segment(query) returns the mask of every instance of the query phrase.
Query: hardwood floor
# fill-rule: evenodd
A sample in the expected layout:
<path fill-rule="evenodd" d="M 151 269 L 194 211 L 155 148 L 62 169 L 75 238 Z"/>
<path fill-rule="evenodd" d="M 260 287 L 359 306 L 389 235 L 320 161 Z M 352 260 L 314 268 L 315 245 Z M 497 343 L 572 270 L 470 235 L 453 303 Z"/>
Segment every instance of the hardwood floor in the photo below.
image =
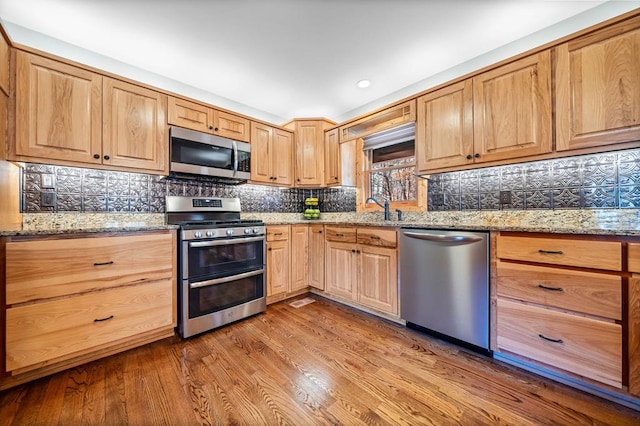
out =
<path fill-rule="evenodd" d="M 0 425 L 99 424 L 107 425 L 282 424 L 306 425 L 317 424 L 446 424 L 574 425 L 583 424 L 640 425 L 640 413 L 539 377 L 403 327 L 313 295 L 317 302 L 296 309 L 283 302 L 271 305 L 265 313 L 187 340 L 171 338 L 53 375 L 0 393 Z"/>

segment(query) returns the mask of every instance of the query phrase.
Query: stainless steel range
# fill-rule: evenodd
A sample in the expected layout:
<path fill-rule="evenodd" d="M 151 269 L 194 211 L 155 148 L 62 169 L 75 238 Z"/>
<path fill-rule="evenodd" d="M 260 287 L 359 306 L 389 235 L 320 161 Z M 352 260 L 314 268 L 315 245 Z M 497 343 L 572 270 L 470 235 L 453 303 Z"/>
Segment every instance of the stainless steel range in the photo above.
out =
<path fill-rule="evenodd" d="M 195 335 L 266 310 L 265 245 L 265 226 L 261 220 L 240 220 L 240 200 L 236 198 L 215 198 L 166 196 L 166 220 L 168 224 L 180 225 L 179 240 L 179 283 L 178 294 L 179 334 L 184 338 Z"/>

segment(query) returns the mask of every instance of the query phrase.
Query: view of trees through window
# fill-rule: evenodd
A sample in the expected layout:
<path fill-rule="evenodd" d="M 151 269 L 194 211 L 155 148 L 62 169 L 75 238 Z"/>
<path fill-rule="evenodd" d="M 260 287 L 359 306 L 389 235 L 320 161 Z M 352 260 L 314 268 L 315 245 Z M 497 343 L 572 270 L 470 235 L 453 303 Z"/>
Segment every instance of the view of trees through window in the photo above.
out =
<path fill-rule="evenodd" d="M 416 179 L 415 174 L 415 156 L 413 146 L 413 140 L 410 145 L 405 143 L 390 146 L 377 150 L 373 149 L 368 152 L 369 165 L 370 165 L 368 172 L 369 178 L 369 187 L 370 195 L 377 199 L 388 199 L 390 202 L 395 201 L 415 201 L 417 196 Z"/>

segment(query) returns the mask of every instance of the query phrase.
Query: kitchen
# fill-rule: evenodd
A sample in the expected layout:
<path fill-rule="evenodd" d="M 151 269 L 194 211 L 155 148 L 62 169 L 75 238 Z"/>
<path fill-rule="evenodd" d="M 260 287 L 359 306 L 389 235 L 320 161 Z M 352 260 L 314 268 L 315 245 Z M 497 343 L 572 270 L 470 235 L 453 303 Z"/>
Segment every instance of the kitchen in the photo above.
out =
<path fill-rule="evenodd" d="M 2 101 L 15 107 L 15 142 L 9 137 L 7 158 L 26 163 L 17 175 L 13 163 L 3 161 L 3 221 L 2 246 L 5 318 L 3 361 L 11 374 L 1 378 L 11 419 L 28 424 L 58 406 L 58 422 L 91 422 L 91 409 L 64 397 L 70 381 L 79 384 L 76 396 L 90 399 L 98 412 L 104 400 L 90 398 L 114 380 L 118 395 L 106 396 L 109 407 L 119 407 L 122 417 L 106 417 L 106 422 L 143 422 L 142 406 L 157 424 L 180 417 L 184 422 L 261 423 L 359 422 L 482 423 L 500 420 L 509 423 L 534 422 L 534 416 L 556 423 L 586 422 L 588 418 L 611 424 L 637 421 L 638 374 L 636 309 L 638 206 L 638 125 L 610 132 L 612 141 L 603 149 L 603 138 L 564 136 L 567 128 L 596 132 L 563 122 L 561 89 L 574 87 L 552 71 L 563 65 L 564 48 L 580 49 L 591 40 L 584 29 L 579 43 L 567 43 L 567 39 L 496 64 L 339 123 L 324 119 L 296 119 L 281 125 L 138 84 L 125 78 L 23 47 L 15 50 L 16 92 L 3 86 Z M 176 337 L 178 272 L 177 225 L 166 221 L 167 196 L 215 199 L 240 198 L 242 219 L 265 222 L 266 312 L 184 341 Z M 490 339 L 493 360 L 403 328 L 401 228 L 489 231 Z M 491 90 L 495 70 L 517 74 L 509 64 L 518 63 L 533 78 L 535 95 L 535 140 L 523 148 L 483 146 L 484 131 L 464 120 L 460 141 L 473 134 L 476 146 L 444 147 L 436 142 L 457 132 L 434 125 L 458 102 L 467 100 L 462 111 L 476 115 L 485 108 L 506 113 L 503 105 L 475 105 L 477 90 Z M 97 131 L 101 146 L 83 154 L 77 145 L 58 155 L 32 124 L 43 110 L 31 111 L 25 101 L 29 78 L 47 78 L 44 69 L 77 77 L 79 91 L 92 100 L 83 120 L 96 125 L 75 128 L 89 141 Z M 251 182 L 236 186 L 204 179 L 169 176 L 168 145 L 172 125 L 251 143 Z M 416 179 L 418 210 L 406 202 L 390 204 L 390 220 L 362 194 L 362 178 L 377 173 L 360 154 L 368 151 L 372 159 L 397 154 L 379 141 L 380 131 L 415 122 L 415 168 L 425 179 Z M 67 337 L 70 352 L 53 341 L 33 352 L 28 345 L 42 343 L 21 333 L 36 314 L 47 320 L 46 303 L 96 304 L 106 293 L 121 301 L 128 324 L 113 331 L 109 314 L 90 320 L 106 330 L 91 336 L 101 349 L 91 351 Z M 604 339 L 578 343 L 578 352 L 567 357 L 548 343 L 522 343 L 519 314 L 534 317 L 542 313 L 560 323 L 566 320 Z M 146 151 L 119 144 L 126 102 L 140 97 L 152 113 L 145 116 L 152 128 L 136 136 Z M 533 276 L 543 285 L 584 281 L 588 289 L 564 284 L 562 293 L 571 295 L 556 306 L 547 292 L 540 300 L 515 285 Z M 617 34 L 637 34 L 637 9 L 593 28 L 607 40 Z M 305 199 L 319 199 L 321 219 L 311 222 L 302 218 Z M 39 382 L 65 389 L 54 403 L 37 402 L 46 390 Z M 75 260 L 85 257 L 92 260 L 98 287 Z M 554 414 L 534 400 L 544 399 L 567 405 Z M 141 313 L 126 311 L 127 300 L 138 300 L 149 309 Z M 499 397 L 501 388 L 525 402 L 515 406 Z M 316 301 L 296 309 L 288 303 L 308 297 Z M 491 406 L 487 418 L 468 398 Z M 555 116 L 551 112 L 551 75 L 555 82 Z M 116 257 L 96 260 L 91 256 L 112 250 Z M 91 335 L 91 327 L 71 327 L 74 333 Z M 275 144 L 290 155 L 268 155 Z M 555 127 L 555 148 L 550 147 L 552 119 Z M 526 248 L 536 245 L 549 253 L 532 253 Z M 154 365 L 166 375 L 147 371 L 145 364 Z M 514 385 L 520 380 L 530 384 L 527 391 Z M 187 404 L 173 404 L 186 391 Z M 457 386 L 441 388 L 449 380 Z"/>

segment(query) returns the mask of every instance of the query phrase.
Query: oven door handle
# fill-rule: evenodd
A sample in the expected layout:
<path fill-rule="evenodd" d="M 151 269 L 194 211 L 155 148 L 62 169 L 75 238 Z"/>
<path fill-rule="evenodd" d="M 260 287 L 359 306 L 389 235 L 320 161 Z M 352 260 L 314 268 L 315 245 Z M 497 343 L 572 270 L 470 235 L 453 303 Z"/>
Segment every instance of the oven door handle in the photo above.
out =
<path fill-rule="evenodd" d="M 189 283 L 189 288 L 193 289 L 198 288 L 225 283 L 258 275 L 265 273 L 263 268 L 258 270 L 248 272 L 227 277 L 220 278 L 216 279 L 193 283 Z"/>
<path fill-rule="evenodd" d="M 256 237 L 229 239 L 217 240 L 205 241 L 189 242 L 189 248 L 196 248 L 214 246 L 226 245 L 233 244 L 248 243 L 260 241 L 264 241 L 264 236 Z"/>

